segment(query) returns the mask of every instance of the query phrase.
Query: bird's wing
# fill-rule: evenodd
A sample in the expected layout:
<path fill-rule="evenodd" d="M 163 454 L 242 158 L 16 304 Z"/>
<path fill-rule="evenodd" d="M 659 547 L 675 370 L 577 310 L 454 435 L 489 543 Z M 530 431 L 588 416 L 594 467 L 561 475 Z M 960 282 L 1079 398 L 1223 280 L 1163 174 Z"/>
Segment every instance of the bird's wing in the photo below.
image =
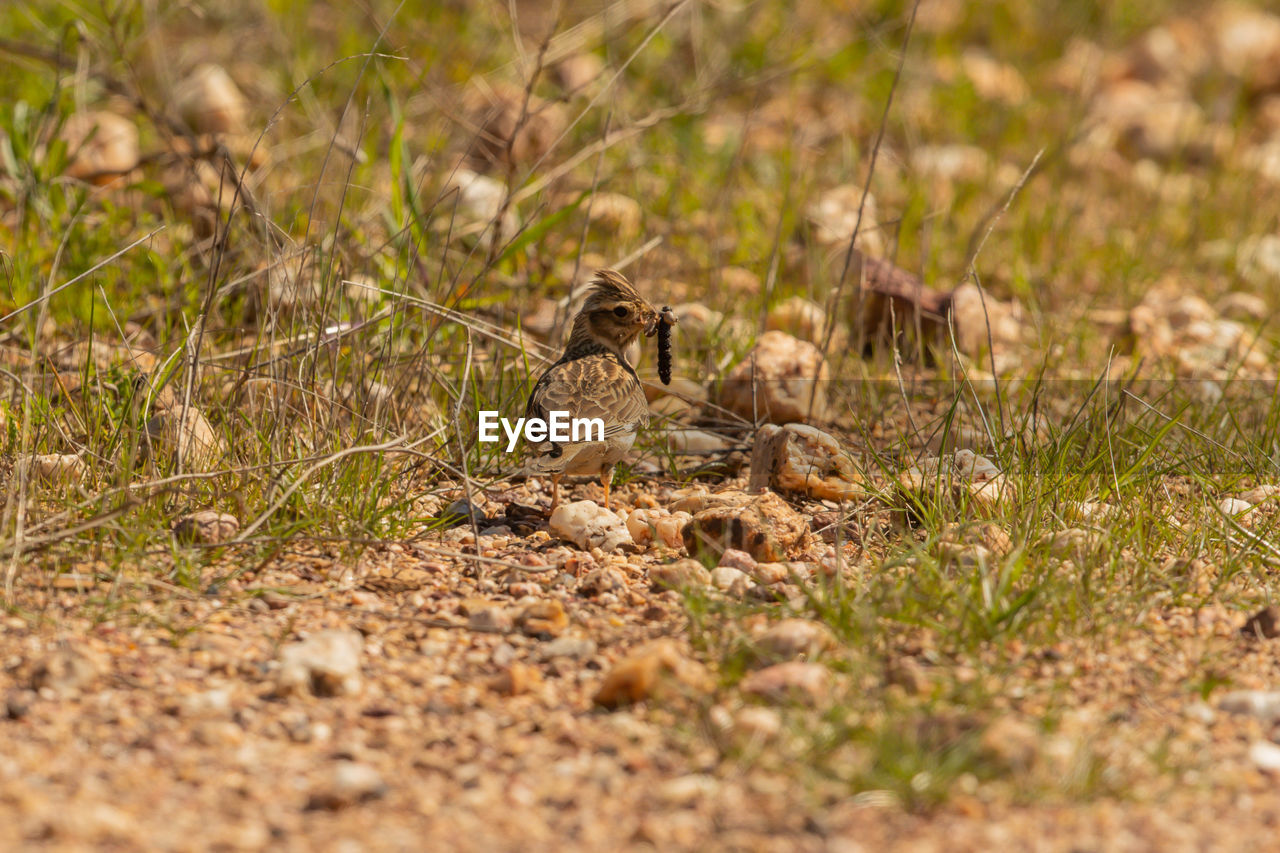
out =
<path fill-rule="evenodd" d="M 527 415 L 546 419 L 551 411 L 567 411 L 570 418 L 599 418 L 604 422 L 604 438 L 633 431 L 647 422 L 647 403 L 638 380 L 617 361 L 603 356 L 588 356 L 553 366 L 539 381 L 529 399 Z"/>

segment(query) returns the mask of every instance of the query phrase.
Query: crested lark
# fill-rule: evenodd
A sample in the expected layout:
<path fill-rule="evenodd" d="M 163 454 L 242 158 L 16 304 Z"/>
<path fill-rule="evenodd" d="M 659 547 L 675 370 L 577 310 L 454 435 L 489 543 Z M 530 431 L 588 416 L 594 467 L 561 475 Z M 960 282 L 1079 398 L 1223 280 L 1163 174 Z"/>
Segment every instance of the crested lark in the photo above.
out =
<path fill-rule="evenodd" d="M 662 315 L 640 295 L 622 274 L 608 269 L 597 271 L 583 307 L 574 320 L 570 338 L 561 357 L 539 379 L 530 396 L 525 417 L 547 419 L 551 411 L 567 411 L 570 418 L 600 418 L 604 424 L 603 441 L 543 442 L 533 446 L 524 470 L 529 474 L 550 474 L 553 482 L 552 511 L 559 503 L 559 480 L 565 475 L 600 474 L 608 509 L 613 468 L 633 445 L 638 429 L 648 423 L 648 404 L 629 354 L 641 334 L 652 335 L 657 331 L 660 320 L 674 321 L 669 312 Z"/>

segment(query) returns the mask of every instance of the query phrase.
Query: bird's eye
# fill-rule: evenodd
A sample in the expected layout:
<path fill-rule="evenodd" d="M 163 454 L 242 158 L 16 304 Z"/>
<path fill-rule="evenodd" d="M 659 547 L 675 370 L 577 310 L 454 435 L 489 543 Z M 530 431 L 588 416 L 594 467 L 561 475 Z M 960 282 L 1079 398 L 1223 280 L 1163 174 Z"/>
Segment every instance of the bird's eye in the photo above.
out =
<path fill-rule="evenodd" d="M 613 311 L 614 315 L 620 318 L 626 318 L 630 312 L 629 308 L 625 306 L 620 306 L 615 307 Z"/>

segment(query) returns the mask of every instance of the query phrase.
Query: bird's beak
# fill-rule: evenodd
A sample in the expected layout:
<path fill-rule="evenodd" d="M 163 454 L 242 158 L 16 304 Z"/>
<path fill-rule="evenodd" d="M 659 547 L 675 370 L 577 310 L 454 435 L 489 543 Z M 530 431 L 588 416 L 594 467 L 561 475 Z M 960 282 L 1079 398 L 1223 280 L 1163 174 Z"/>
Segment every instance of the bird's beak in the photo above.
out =
<path fill-rule="evenodd" d="M 660 311 L 652 311 L 645 319 L 645 326 L 644 333 L 646 337 L 651 337 L 656 333 L 660 323 L 665 323 L 669 326 L 673 326 L 677 324 L 678 320 L 672 309 L 668 306 L 664 306 Z"/>
<path fill-rule="evenodd" d="M 656 311 L 651 310 L 643 316 L 642 320 L 644 327 L 644 336 L 651 337 L 656 333 L 660 319 L 660 314 Z"/>

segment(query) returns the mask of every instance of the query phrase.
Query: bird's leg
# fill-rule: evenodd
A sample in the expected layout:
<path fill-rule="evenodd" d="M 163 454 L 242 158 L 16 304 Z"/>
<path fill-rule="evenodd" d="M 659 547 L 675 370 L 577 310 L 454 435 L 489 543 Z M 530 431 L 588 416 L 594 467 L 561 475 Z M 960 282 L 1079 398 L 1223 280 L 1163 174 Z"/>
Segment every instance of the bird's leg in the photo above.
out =
<path fill-rule="evenodd" d="M 601 471 L 601 482 L 604 492 L 604 507 L 610 510 L 610 491 L 613 472 L 612 465 Z"/>
<path fill-rule="evenodd" d="M 552 474 L 553 492 L 553 496 L 550 511 L 554 512 L 558 505 L 560 494 L 560 481 L 562 474 Z"/>

